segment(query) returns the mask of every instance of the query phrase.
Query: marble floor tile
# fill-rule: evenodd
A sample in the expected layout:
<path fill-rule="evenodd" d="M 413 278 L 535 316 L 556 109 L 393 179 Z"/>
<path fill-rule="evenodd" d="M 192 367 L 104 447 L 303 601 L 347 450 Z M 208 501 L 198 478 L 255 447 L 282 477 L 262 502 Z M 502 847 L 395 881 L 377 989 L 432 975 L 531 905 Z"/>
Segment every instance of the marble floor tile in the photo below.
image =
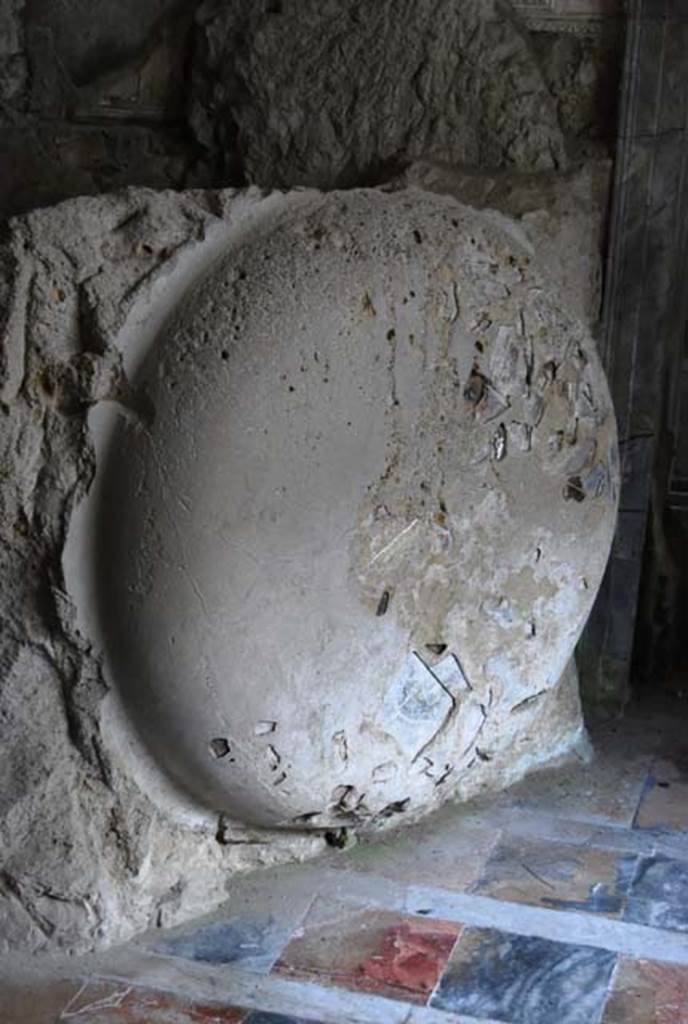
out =
<path fill-rule="evenodd" d="M 446 964 L 461 928 L 458 924 L 435 920 L 428 920 L 375 909 L 359 908 L 333 901 L 319 900 L 300 929 L 295 934 L 273 969 L 276 973 L 356 990 L 372 992 L 392 998 L 422 1004 L 426 1002 Z"/>
<path fill-rule="evenodd" d="M 63 1010 L 57 1021 L 61 1024 L 242 1024 L 248 1015 L 248 1011 L 231 1007 L 205 1005 L 189 1002 L 179 995 L 132 986 L 124 982 L 111 982 L 91 981 L 84 985 Z"/>
<path fill-rule="evenodd" d="M 93 981 L 88 983 L 66 1007 L 59 1018 L 60 1024 L 71 1022 L 75 1024 L 103 1024 L 241 1024 L 246 1018 L 248 1011 L 230 1007 L 192 1003 L 177 995 L 133 986 L 123 983 Z"/>
<path fill-rule="evenodd" d="M 431 1001 L 431 1006 L 447 1011 L 497 1019 L 512 1024 L 587 1024 L 599 1020 L 617 954 L 601 949 L 502 932 L 494 929 L 465 928 Z"/>
<path fill-rule="evenodd" d="M 386 878 L 400 884 L 433 885 L 456 891 L 465 891 L 478 877 L 500 834 L 494 826 L 484 826 L 461 822 L 460 827 L 447 815 L 440 812 L 429 822 L 390 834 L 374 842 L 362 842 L 342 856 L 330 858 L 332 865 L 341 870 L 369 874 Z"/>
<path fill-rule="evenodd" d="M 623 920 L 657 928 L 679 931 L 688 931 L 688 862 L 657 855 L 640 859 L 635 876 L 631 884 L 623 916 Z"/>
<path fill-rule="evenodd" d="M 610 994 L 601 1024 L 688 1024 L 688 966 L 622 958 L 617 965 Z"/>
<path fill-rule="evenodd" d="M 688 831 L 688 765 L 684 759 L 678 757 L 673 760 L 662 758 L 654 762 L 648 777 L 634 823 L 636 828 Z"/>
<path fill-rule="evenodd" d="M 80 981 L 68 980 L 25 982 L 11 982 L 4 979 L 0 984 L 0 1023 L 5 1024 L 54 1024 L 63 1009 L 77 993 L 82 986 Z"/>
<path fill-rule="evenodd" d="M 245 913 L 235 917 L 202 925 L 192 930 L 182 931 L 156 943 L 153 950 L 157 953 L 215 964 L 234 964 L 250 971 L 268 972 L 288 940 L 295 924 L 288 919 L 279 920 L 271 914 L 259 914 Z"/>
<path fill-rule="evenodd" d="M 543 906 L 555 909 L 585 911 L 611 917 L 620 916 L 637 860 L 637 855 L 626 855 L 613 850 L 519 838 L 510 836 L 501 841 L 488 860 L 482 875 L 470 891 L 505 901 Z"/>
<path fill-rule="evenodd" d="M 491 799 L 492 806 L 520 806 L 572 820 L 631 827 L 653 758 L 638 742 L 637 749 L 629 747 L 629 739 L 621 725 L 614 728 L 613 724 L 599 730 L 592 736 L 596 754 L 592 763 L 568 764 L 562 767 L 535 773 Z"/>

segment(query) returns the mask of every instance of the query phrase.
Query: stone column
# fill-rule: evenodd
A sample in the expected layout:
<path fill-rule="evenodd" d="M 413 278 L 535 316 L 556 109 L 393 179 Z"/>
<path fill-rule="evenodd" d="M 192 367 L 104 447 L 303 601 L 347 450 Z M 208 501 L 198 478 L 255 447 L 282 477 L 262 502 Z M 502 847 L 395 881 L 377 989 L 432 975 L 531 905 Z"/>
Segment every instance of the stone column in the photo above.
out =
<path fill-rule="evenodd" d="M 663 381 L 686 322 L 686 288 L 688 201 L 686 182 L 688 91 L 688 6 L 684 0 L 629 0 L 627 36 L 601 346 L 618 422 L 622 477 L 619 519 L 610 565 L 581 645 L 580 654 L 584 689 L 595 703 L 623 704 L 628 695 L 642 559 L 653 474 L 663 410 Z"/>

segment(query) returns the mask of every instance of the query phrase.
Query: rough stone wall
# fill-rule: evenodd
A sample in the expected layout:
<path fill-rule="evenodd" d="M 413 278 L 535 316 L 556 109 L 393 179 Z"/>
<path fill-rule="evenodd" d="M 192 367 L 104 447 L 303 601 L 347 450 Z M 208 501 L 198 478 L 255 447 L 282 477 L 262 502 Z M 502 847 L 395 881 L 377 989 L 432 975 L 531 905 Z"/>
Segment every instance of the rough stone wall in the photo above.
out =
<path fill-rule="evenodd" d="M 587 162 L 577 169 L 568 173 L 548 172 L 533 174 L 476 172 L 429 161 L 418 161 L 408 167 L 398 179 L 398 184 L 405 187 L 416 186 L 428 191 L 451 195 L 460 201 L 479 209 L 490 208 L 498 210 L 517 220 L 531 243 L 543 270 L 558 288 L 572 314 L 596 330 L 601 309 L 602 271 L 606 231 L 605 218 L 611 183 L 612 162 L 606 158 Z"/>
<path fill-rule="evenodd" d="M 0 949 L 82 950 L 118 940 L 151 926 L 173 924 L 231 898 L 232 878 L 239 870 L 312 856 L 325 847 L 323 835 L 253 830 L 183 804 L 145 783 L 124 744 L 114 742 L 116 711 L 104 677 L 100 655 L 79 628 L 63 572 L 63 554 L 71 520 L 94 476 L 95 450 L 90 426 L 91 410 L 108 402 L 137 416 L 121 340 L 138 315 L 186 263 L 231 224 L 242 198 L 231 192 L 160 193 L 130 189 L 112 196 L 79 199 L 11 221 L 0 244 L 0 310 L 2 314 L 0 357 L 0 671 L 0 854 Z M 547 752 L 569 749 L 581 734 L 576 674 L 570 671 L 528 711 L 528 740 L 515 758 L 510 748 L 476 764 L 461 785 L 461 796 L 507 784 L 544 758 L 540 736 L 547 736 Z M 254 190 L 245 201 L 258 203 L 261 194 Z"/>
<path fill-rule="evenodd" d="M 621 50 L 618 24 L 592 36 L 526 30 L 506 1 L 453 4 L 437 0 L 393 5 L 394 18 L 387 17 L 388 2 L 362 6 L 350 0 L 329 0 L 328 5 L 224 0 L 199 6 L 196 0 L 92 0 L 0 0 L 0 218 L 79 194 L 91 194 L 131 184 L 161 188 L 216 187 L 250 182 L 303 180 L 349 184 L 377 181 L 390 172 L 389 162 L 427 156 L 493 166 L 512 165 L 525 170 L 542 169 L 604 149 L 614 133 L 614 102 Z M 379 84 L 385 66 L 399 89 L 391 92 Z M 345 27 L 341 53 L 332 31 L 337 25 Z M 323 69 L 313 77 L 311 60 L 320 54 Z M 322 104 L 319 89 L 337 90 Z"/>
<path fill-rule="evenodd" d="M 288 0 L 267 6 L 248 2 L 229 5 L 204 4 L 199 11 L 201 41 L 193 91 L 192 121 L 200 141 L 210 149 L 219 144 L 233 123 L 238 128 L 238 142 L 248 179 L 265 186 L 311 185 L 329 189 L 373 182 L 420 155 L 468 165 L 543 170 L 564 165 L 565 152 L 555 104 L 547 88 L 528 39 L 506 4 L 472 0 L 382 0 L 372 5 L 361 0 Z"/>
<path fill-rule="evenodd" d="M 27 69 L 21 13 L 24 6 L 24 0 L 3 0 L 0 4 L 0 102 L 4 103 L 14 101 L 25 92 L 27 80 Z"/>
<path fill-rule="evenodd" d="M 47 0 L 0 0 L 0 216 L 7 216 L 72 195 L 89 194 L 133 183 L 155 187 L 179 187 L 191 178 L 198 152 L 186 127 L 184 115 L 186 70 L 194 5 L 165 0 L 117 3 L 108 0 L 86 3 L 76 0 L 57 4 Z"/>
<path fill-rule="evenodd" d="M 226 899 L 232 875 L 239 869 L 302 857 L 324 847 L 321 837 L 252 834 L 225 826 L 215 818 L 180 822 L 153 805 L 104 745 L 101 727 L 102 701 L 106 691 L 97 654 L 76 630 L 60 564 L 70 515 L 91 482 L 95 457 L 85 417 L 97 401 L 127 402 L 127 383 L 114 337 L 131 307 L 197 242 L 212 219 L 202 195 L 171 204 L 162 196 L 140 192 L 121 194 L 109 200 L 81 200 L 13 222 L 0 249 L 1 343 L 0 465 L 0 723 L 3 738 L 0 765 L 0 953 L 14 948 L 83 950 L 158 924 L 171 924 Z"/>
<path fill-rule="evenodd" d="M 556 103 L 557 113 L 569 158 L 572 162 L 595 156 L 612 156 L 615 144 L 617 115 L 624 40 L 623 21 L 618 17 L 588 33 L 535 31 L 531 33 L 532 44 L 548 88 Z"/>

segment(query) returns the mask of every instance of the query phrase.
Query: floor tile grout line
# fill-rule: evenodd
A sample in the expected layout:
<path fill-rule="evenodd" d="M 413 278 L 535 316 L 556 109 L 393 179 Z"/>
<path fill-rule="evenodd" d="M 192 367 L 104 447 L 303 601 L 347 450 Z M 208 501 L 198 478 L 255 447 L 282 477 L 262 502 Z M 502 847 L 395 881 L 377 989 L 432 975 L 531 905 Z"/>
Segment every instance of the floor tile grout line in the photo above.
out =
<path fill-rule="evenodd" d="M 569 843 L 573 845 L 581 845 L 566 835 L 558 837 L 554 834 L 543 835 L 535 831 L 533 825 L 556 827 L 560 825 L 589 830 L 600 835 L 593 834 L 594 846 L 600 846 L 600 839 L 626 841 L 632 846 L 638 847 L 645 839 L 649 843 L 658 838 L 666 843 L 672 842 L 685 849 L 685 855 L 688 859 L 688 831 L 673 829 L 653 829 L 616 824 L 612 822 L 569 815 L 561 815 L 554 812 L 543 813 L 528 807 L 518 808 L 508 807 L 487 814 L 482 822 L 501 828 L 514 834 L 525 838 L 531 835 L 543 841 Z"/>
<path fill-rule="evenodd" d="M 62 1015 L 70 1009 L 73 1004 L 81 995 L 89 984 L 88 978 L 87 980 L 82 980 L 78 990 L 68 999 L 66 1004 L 62 1008 L 57 1018 L 58 1022 L 62 1020 Z"/>
<path fill-rule="evenodd" d="M 160 970 L 160 958 L 141 969 L 141 957 L 131 961 L 128 955 L 119 957 L 120 971 L 112 970 L 118 966 L 114 962 L 97 974 L 98 980 L 128 982 L 132 987 L 167 992 L 189 1000 L 202 998 L 212 1003 L 221 998 L 228 1007 L 293 1016 L 296 1011 L 301 1017 L 326 1024 L 403 1024 L 410 1019 L 415 1024 L 457 1024 L 457 1014 L 425 1005 L 415 1004 L 341 986 L 328 986 L 275 974 L 258 974 L 227 965 L 210 965 L 184 961 L 180 969 L 172 973 L 173 984 L 169 974 Z M 461 1014 L 460 1024 L 510 1024 L 507 1021 Z M 188 981 L 193 981 L 202 988 L 204 983 L 209 987 L 207 991 L 189 992 Z M 135 968 L 139 977 L 133 978 L 129 971 Z"/>
<path fill-rule="evenodd" d="M 624 898 L 624 914 L 628 911 L 629 899 L 632 898 L 633 888 L 639 876 L 643 861 L 648 855 L 640 852 L 637 856 Z M 649 855 L 651 857 L 655 855 L 655 847 L 653 844 L 652 851 Z M 622 921 L 624 920 L 622 914 Z"/>
<path fill-rule="evenodd" d="M 417 917 L 431 918 L 477 927 L 492 927 L 511 932 L 534 935 L 554 941 L 569 942 L 574 933 L 579 944 L 590 945 L 643 958 L 678 963 L 688 963 L 688 933 L 665 930 L 576 911 L 564 911 L 504 901 L 473 893 L 457 892 L 426 886 L 400 886 L 373 875 L 364 875 L 365 890 L 357 893 L 353 884 L 343 901 L 353 906 L 362 906 L 361 900 L 365 900 L 367 905 Z M 414 914 L 411 903 L 420 903 L 430 907 L 430 914 Z M 370 888 L 376 881 L 388 891 L 378 899 Z M 320 871 L 320 882 L 337 881 L 328 877 L 330 870 Z M 340 874 L 332 868 L 333 875 Z"/>
<path fill-rule="evenodd" d="M 507 839 L 512 838 L 595 849 L 605 849 L 637 855 L 661 854 L 674 859 L 688 861 L 688 831 L 623 827 L 571 817 L 558 817 L 524 808 L 515 813 L 513 807 L 482 819 L 481 823 L 502 831 Z"/>
<path fill-rule="evenodd" d="M 616 981 L 623 955 L 624 954 L 618 954 L 612 970 L 598 1020 L 591 1024 L 603 1024 L 606 1011 L 610 998 L 615 990 Z"/>
<path fill-rule="evenodd" d="M 294 927 L 290 930 L 284 942 L 281 947 L 276 953 L 269 965 L 267 972 L 272 972 L 297 932 L 303 925 L 318 898 L 319 893 L 315 892 L 312 898 L 307 902 L 305 906 L 297 917 Z"/>
<path fill-rule="evenodd" d="M 464 932 L 463 924 L 457 934 L 454 942 L 442 969 L 439 973 L 438 977 L 432 990 L 429 994 L 425 1004 L 426 1006 L 431 1007 L 433 999 L 436 995 L 454 953 L 456 951 Z"/>
<path fill-rule="evenodd" d="M 492 927 L 513 933 L 531 935 L 560 942 L 570 942 L 573 934 L 576 944 L 593 946 L 641 958 L 684 964 L 688 964 L 688 934 L 674 931 L 662 930 L 577 911 L 563 911 L 507 902 L 475 894 L 448 893 L 441 891 L 442 898 L 449 897 L 442 909 L 427 916 L 445 920 L 461 920 L 466 925 L 478 927 Z M 416 887 L 414 891 L 434 893 L 438 891 Z M 447 915 L 445 906 L 454 904 L 451 915 Z"/>
<path fill-rule="evenodd" d="M 654 787 L 652 784 L 654 780 L 653 768 L 658 758 L 654 758 L 651 762 L 646 773 L 638 800 L 635 808 L 630 827 L 631 830 L 637 830 L 637 823 L 641 808 L 645 799 L 652 791 Z"/>
<path fill-rule="evenodd" d="M 74 1019 L 79 1015 L 96 1010 L 118 1009 L 122 1006 L 122 1001 L 130 994 L 135 987 L 131 980 L 122 979 L 123 989 L 103 998 L 96 998 L 93 1002 L 71 1011 L 70 1007 L 78 996 L 75 996 L 67 1007 L 62 1010 L 57 1022 L 68 1021 Z M 86 982 L 81 988 L 80 993 L 87 991 L 90 982 Z"/>

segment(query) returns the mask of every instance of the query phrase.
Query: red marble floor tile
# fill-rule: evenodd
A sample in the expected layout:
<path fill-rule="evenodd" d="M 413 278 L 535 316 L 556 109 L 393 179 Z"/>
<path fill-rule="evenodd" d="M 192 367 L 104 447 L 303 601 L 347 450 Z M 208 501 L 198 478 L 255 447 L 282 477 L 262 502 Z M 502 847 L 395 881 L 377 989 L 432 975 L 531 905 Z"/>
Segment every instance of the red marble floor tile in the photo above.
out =
<path fill-rule="evenodd" d="M 688 966 L 651 961 L 622 958 L 617 966 L 610 995 L 605 1008 L 602 1024 L 688 1024 Z"/>
<path fill-rule="evenodd" d="M 60 1024 L 96 1024 L 189 1024 L 241 1024 L 247 1017 L 248 1011 L 230 1007 L 192 1003 L 177 995 L 132 986 L 124 982 L 88 982 L 64 1009 L 59 1019 Z"/>
<path fill-rule="evenodd" d="M 294 935 L 275 966 L 274 972 L 352 989 L 366 991 L 413 1003 L 424 1004 L 435 987 L 462 927 L 450 922 L 430 920 L 370 909 L 355 909 L 345 905 L 323 901 L 315 906 L 300 929 Z"/>
<path fill-rule="evenodd" d="M 81 988 L 81 982 L 72 980 L 58 980 L 43 982 L 14 982 L 4 981 L 0 982 L 0 1023 L 5 1024 L 54 1024 L 63 1009 Z"/>

